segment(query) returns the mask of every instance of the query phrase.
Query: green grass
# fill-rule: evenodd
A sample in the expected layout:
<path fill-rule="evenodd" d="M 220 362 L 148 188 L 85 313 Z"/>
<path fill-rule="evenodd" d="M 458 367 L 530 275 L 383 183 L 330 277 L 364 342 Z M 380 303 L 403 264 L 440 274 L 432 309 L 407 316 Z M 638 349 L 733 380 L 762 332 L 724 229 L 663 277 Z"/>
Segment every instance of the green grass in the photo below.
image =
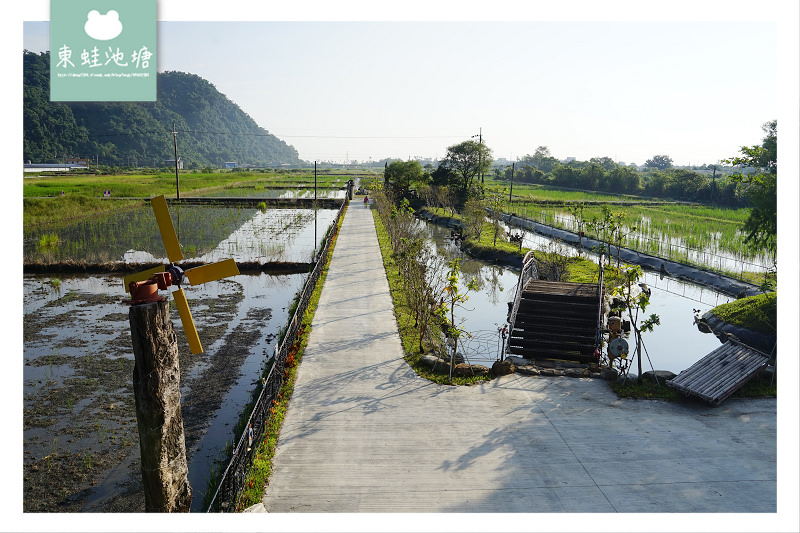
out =
<path fill-rule="evenodd" d="M 148 198 L 162 194 L 169 197 L 176 197 L 176 182 L 174 173 L 162 172 L 151 174 L 83 175 L 31 178 L 25 178 L 23 182 L 23 223 L 26 228 L 38 225 L 88 219 L 113 212 L 140 207 L 144 204 L 137 200 L 117 200 L 117 198 Z M 252 172 L 207 172 L 181 171 L 180 176 L 180 190 L 182 196 L 197 196 L 224 189 L 279 187 L 290 188 L 314 186 L 313 171 L 305 171 L 289 173 L 276 171 L 268 173 Z M 345 186 L 348 176 L 330 176 L 320 172 L 316 179 L 318 187 Z M 105 190 L 111 190 L 113 202 L 102 197 Z"/>
<path fill-rule="evenodd" d="M 162 172 L 151 174 L 83 175 L 27 178 L 23 180 L 23 197 L 57 197 L 75 194 L 102 198 L 104 191 L 110 190 L 113 197 L 148 197 L 162 194 L 172 197 L 176 196 L 176 180 L 174 172 Z M 247 187 L 251 188 L 313 186 L 314 182 L 313 171 L 289 176 L 279 173 L 270 174 L 242 172 L 237 173 L 180 171 L 179 175 L 180 194 L 199 193 L 227 188 Z M 328 187 L 336 183 L 343 186 L 348 178 L 344 176 L 329 176 L 317 174 L 317 186 Z"/>
<path fill-rule="evenodd" d="M 522 197 L 528 200 L 535 201 L 559 202 L 596 201 L 620 201 L 622 196 L 605 193 L 596 193 L 580 191 L 562 190 L 538 184 L 519 183 L 515 182 L 513 185 L 512 198 Z M 502 181 L 487 181 L 487 187 L 497 190 L 501 190 L 505 189 L 507 198 L 510 185 L 510 182 Z M 641 197 L 629 196 L 623 199 L 642 201 Z"/>
<path fill-rule="evenodd" d="M 777 292 L 769 293 L 740 299 L 715 307 L 712 311 L 715 316 L 727 322 L 769 335 L 776 335 L 777 319 Z"/>
<path fill-rule="evenodd" d="M 398 272 L 398 268 L 393 259 L 390 238 L 376 208 L 372 211 L 391 295 L 401 341 L 405 355 L 405 359 L 414 371 L 420 376 L 438 384 L 467 385 L 489 380 L 492 376 L 474 377 L 454 377 L 450 379 L 449 374 L 434 373 L 419 362 L 423 354 L 419 350 L 420 339 L 410 307 L 407 302 L 407 298 L 403 282 Z"/>
<path fill-rule="evenodd" d="M 679 402 L 700 401 L 689 397 L 669 387 L 662 380 L 657 385 L 655 381 L 644 379 L 637 385 L 635 376 L 629 376 L 628 381 L 623 385 L 617 382 L 611 382 L 611 388 L 619 398 L 634 399 L 654 399 Z M 767 378 L 755 378 L 745 384 L 733 394 L 730 398 L 764 398 L 777 396 L 777 385 L 769 383 Z"/>
<path fill-rule="evenodd" d="M 61 224 L 67 222 L 84 219 L 95 219 L 103 215 L 113 212 L 141 207 L 144 203 L 140 201 L 116 201 L 110 202 L 101 198 L 92 198 L 82 195 L 70 195 L 70 196 L 42 199 L 33 199 L 27 198 L 23 199 L 23 226 L 28 228 L 45 224 Z"/>
<path fill-rule="evenodd" d="M 672 401 L 683 401 L 688 398 L 675 390 L 666 386 L 663 380 L 657 384 L 653 381 L 647 379 L 643 379 L 641 384 L 637 384 L 636 376 L 630 376 L 624 385 L 617 382 L 611 382 L 611 388 L 620 398 L 637 399 L 660 399 Z"/>
<path fill-rule="evenodd" d="M 57 234 L 53 233 L 48 233 L 41 236 L 37 245 L 41 248 L 47 248 L 60 245 L 61 241 Z"/>
<path fill-rule="evenodd" d="M 167 196 L 176 196 L 176 180 L 174 172 L 161 172 L 152 174 L 86 175 L 26 178 L 23 183 L 23 197 L 60 197 L 63 190 L 65 196 L 77 194 L 93 197 L 102 197 L 105 190 L 110 190 L 113 197 L 148 197 L 163 194 Z M 288 176 L 284 173 L 232 172 L 208 172 L 180 171 L 179 177 L 181 195 L 196 194 L 225 188 L 267 186 L 313 186 L 314 182 L 313 170 Z M 342 186 L 347 180 L 347 176 L 329 176 L 318 172 L 317 181 L 318 186 L 330 186 L 338 181 Z"/>
<path fill-rule="evenodd" d="M 493 228 L 490 222 L 486 222 L 479 241 L 470 241 L 467 245 L 469 252 L 476 257 L 487 256 L 497 252 L 521 259 L 532 249 L 524 247 L 520 248 L 519 245 L 499 238 L 495 244 Z M 566 281 L 584 283 L 596 283 L 598 276 L 598 267 L 594 261 L 580 257 L 572 257 L 568 259 L 567 276 Z M 423 209 L 439 216 L 445 216 L 461 222 L 462 218 L 459 214 L 453 215 L 448 214 L 445 209 L 427 207 Z M 534 250 L 534 256 L 541 257 L 545 252 L 539 250 Z"/>

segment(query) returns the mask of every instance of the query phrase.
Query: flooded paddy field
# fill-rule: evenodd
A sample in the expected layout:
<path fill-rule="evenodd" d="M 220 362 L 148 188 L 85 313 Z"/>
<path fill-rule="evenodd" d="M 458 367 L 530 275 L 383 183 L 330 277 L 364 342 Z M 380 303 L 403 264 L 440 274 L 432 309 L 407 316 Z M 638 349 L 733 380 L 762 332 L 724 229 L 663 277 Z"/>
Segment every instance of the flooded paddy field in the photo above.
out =
<path fill-rule="evenodd" d="M 739 210 L 682 205 L 660 205 L 656 206 L 628 206 L 619 210 L 623 220 L 620 237 L 622 246 L 642 252 L 673 260 L 702 266 L 740 276 L 748 272 L 764 272 L 774 266 L 774 257 L 765 252 L 757 252 L 745 246 L 743 226 L 748 210 Z M 531 206 L 522 206 L 518 214 L 534 221 L 575 232 L 586 231 L 588 235 L 594 232 L 587 224 L 581 225 L 575 215 L 560 207 L 538 208 Z M 588 220 L 600 214 L 600 209 L 587 207 L 583 219 Z"/>
<path fill-rule="evenodd" d="M 126 300 L 121 274 L 72 275 L 56 273 L 26 274 L 23 278 L 23 506 L 25 512 L 144 512 L 137 429 L 132 384 L 134 360 Z M 191 356 L 174 303 L 170 302 L 170 313 L 179 344 L 182 404 L 190 482 L 193 489 L 193 511 L 200 511 L 213 465 L 225 456 L 226 446 L 235 439 L 235 425 L 271 356 L 281 330 L 287 322 L 292 302 L 308 274 L 244 274 L 197 286 L 184 286 L 205 353 Z M 187 258 L 208 262 L 231 257 L 238 261 L 311 261 L 337 211 L 292 209 L 266 210 L 187 206 L 171 213 Z M 121 213 L 101 221 L 53 229 L 63 236 L 62 243 L 77 242 L 69 253 L 36 246 L 36 231 L 26 232 L 26 261 L 101 260 L 131 262 L 164 261 L 165 252 L 149 205 L 140 212 Z M 110 238 L 104 247 L 102 233 L 114 234 L 118 227 L 127 227 L 137 239 Z"/>
<path fill-rule="evenodd" d="M 310 262 L 320 239 L 336 215 L 336 209 L 270 209 L 260 210 L 255 208 L 198 206 L 171 206 L 170 210 L 174 225 L 186 259 L 209 261 L 232 257 L 238 261 L 253 261 L 261 263 L 280 261 Z M 166 254 L 150 205 L 66 225 L 37 227 L 23 230 L 23 255 L 25 263 L 52 263 L 71 261 L 96 263 L 109 262 L 143 263 L 163 260 Z"/>
<path fill-rule="evenodd" d="M 304 185 L 288 188 L 280 185 L 240 187 L 225 189 L 209 194 L 209 196 L 216 197 L 247 197 L 271 199 L 273 198 L 288 199 L 300 198 L 305 199 L 344 199 L 346 192 L 346 182 L 341 182 L 332 187 L 331 186 L 319 187 L 315 190 L 313 186 Z"/>

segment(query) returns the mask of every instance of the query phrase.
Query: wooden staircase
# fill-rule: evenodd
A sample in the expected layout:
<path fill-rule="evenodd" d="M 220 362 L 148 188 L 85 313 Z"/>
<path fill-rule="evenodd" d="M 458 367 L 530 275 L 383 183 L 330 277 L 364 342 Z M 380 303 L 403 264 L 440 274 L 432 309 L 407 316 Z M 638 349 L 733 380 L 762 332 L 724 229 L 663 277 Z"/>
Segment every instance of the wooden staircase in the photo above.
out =
<path fill-rule="evenodd" d="M 595 355 L 599 298 L 598 284 L 558 282 L 529 279 L 524 285 L 518 302 L 515 316 L 512 316 L 511 332 L 508 342 L 508 353 L 529 359 L 543 360 L 548 359 L 576 361 L 585 363 L 598 361 Z"/>

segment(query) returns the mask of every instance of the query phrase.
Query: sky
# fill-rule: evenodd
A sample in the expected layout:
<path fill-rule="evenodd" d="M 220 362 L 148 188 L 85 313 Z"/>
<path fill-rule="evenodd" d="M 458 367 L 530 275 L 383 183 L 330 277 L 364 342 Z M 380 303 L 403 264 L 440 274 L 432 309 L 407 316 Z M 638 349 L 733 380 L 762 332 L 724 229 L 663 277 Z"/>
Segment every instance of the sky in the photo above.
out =
<path fill-rule="evenodd" d="M 476 136 L 492 148 L 494 157 L 513 161 L 546 145 L 557 159 L 608 157 L 620 162 L 641 164 L 655 155 L 669 155 L 676 165 L 710 164 L 738 155 L 741 146 L 761 143 L 763 124 L 779 116 L 778 22 L 774 20 L 662 20 L 652 19 L 627 21 L 588 20 L 347 21 L 198 21 L 162 20 L 158 26 L 158 71 L 173 70 L 196 74 L 210 82 L 264 128 L 296 148 L 305 161 L 364 161 L 386 158 L 443 158 L 448 146 Z M 25 49 L 38 52 L 49 48 L 48 23 L 25 23 L 23 39 Z"/>

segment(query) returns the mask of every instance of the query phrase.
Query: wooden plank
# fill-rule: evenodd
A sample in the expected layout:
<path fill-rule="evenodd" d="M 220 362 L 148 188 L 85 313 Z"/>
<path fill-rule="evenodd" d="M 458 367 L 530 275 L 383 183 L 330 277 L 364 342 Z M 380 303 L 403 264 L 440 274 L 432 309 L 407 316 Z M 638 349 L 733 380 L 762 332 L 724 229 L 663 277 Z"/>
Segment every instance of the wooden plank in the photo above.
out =
<path fill-rule="evenodd" d="M 541 329 L 530 331 L 520 332 L 516 330 L 512 332 L 511 339 L 529 339 L 527 340 L 541 339 L 545 340 L 550 339 L 562 341 L 566 339 L 576 343 L 588 343 L 594 345 L 597 336 L 592 332 L 587 332 L 573 333 L 566 337 L 560 332 L 556 332 Z"/>
<path fill-rule="evenodd" d="M 569 323 L 564 323 L 564 317 L 556 314 L 548 313 L 535 313 L 526 309 L 518 310 L 517 318 L 517 322 L 522 323 L 527 323 L 531 324 L 544 323 L 551 325 L 570 326 L 578 324 L 585 324 L 596 328 L 596 316 L 586 313 L 570 317 Z"/>
<path fill-rule="evenodd" d="M 671 380 L 667 382 L 668 386 L 685 394 L 696 396 L 713 405 L 718 405 L 733 393 L 745 383 L 754 377 L 766 367 L 770 356 L 743 344 L 733 341 L 729 341 L 716 349 Z"/>
<path fill-rule="evenodd" d="M 529 292 L 546 294 L 565 295 L 581 297 L 592 297 L 599 296 L 597 284 L 585 283 L 557 282 L 532 279 L 528 281 L 523 290 L 523 294 Z"/>

